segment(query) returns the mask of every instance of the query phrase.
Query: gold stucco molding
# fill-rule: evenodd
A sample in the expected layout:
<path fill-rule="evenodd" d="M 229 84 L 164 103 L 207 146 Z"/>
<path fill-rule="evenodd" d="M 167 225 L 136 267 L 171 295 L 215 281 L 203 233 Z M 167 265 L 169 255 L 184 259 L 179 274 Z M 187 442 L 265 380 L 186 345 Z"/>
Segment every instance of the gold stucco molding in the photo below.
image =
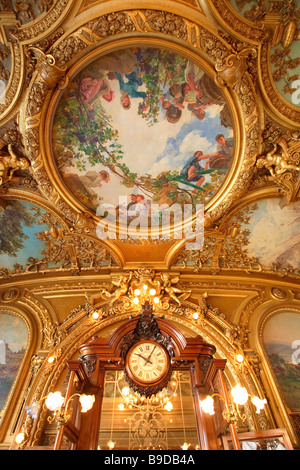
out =
<path fill-rule="evenodd" d="M 277 89 L 272 76 L 270 60 L 271 52 L 271 47 L 278 43 L 278 35 L 290 26 L 289 23 L 296 23 L 293 20 L 285 24 L 280 16 L 278 8 L 284 8 L 284 2 L 276 2 L 278 5 L 273 12 L 268 12 L 265 2 L 261 2 L 257 7 L 257 19 L 254 15 L 253 21 L 248 20 L 236 11 L 228 1 L 224 0 L 212 0 L 210 3 L 213 14 L 217 17 L 220 22 L 231 34 L 236 35 L 242 40 L 258 45 L 258 66 L 259 64 L 258 72 L 259 84 L 266 103 L 274 113 L 289 122 L 289 124 L 295 127 L 299 126 L 300 120 L 300 111 L 298 107 L 288 102 Z M 294 39 L 289 37 L 290 42 Z M 290 45 L 288 42 L 284 47 Z"/>

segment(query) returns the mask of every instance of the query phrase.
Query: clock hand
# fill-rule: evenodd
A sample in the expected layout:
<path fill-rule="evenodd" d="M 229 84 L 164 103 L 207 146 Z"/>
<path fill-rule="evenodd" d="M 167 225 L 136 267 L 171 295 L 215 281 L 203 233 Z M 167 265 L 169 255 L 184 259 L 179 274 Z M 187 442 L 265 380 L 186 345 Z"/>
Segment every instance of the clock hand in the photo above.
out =
<path fill-rule="evenodd" d="M 148 359 L 144 357 L 140 354 L 136 353 L 133 354 L 140 356 L 138 357 L 140 357 L 145 360 L 145 364 L 148 362 L 150 362 L 151 365 L 152 363 L 153 362 L 149 361 L 149 357 Z"/>
<path fill-rule="evenodd" d="M 148 357 L 147 362 L 145 363 L 150 362 L 151 364 L 150 358 L 156 347 L 156 344 Z"/>

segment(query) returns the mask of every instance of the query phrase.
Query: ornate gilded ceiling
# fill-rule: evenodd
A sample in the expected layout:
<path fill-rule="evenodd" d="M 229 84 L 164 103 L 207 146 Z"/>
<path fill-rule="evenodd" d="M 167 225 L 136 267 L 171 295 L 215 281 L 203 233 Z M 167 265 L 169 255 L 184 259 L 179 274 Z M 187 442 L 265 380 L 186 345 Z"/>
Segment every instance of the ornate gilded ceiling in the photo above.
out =
<path fill-rule="evenodd" d="M 217 345 L 218 355 L 231 359 L 236 347 L 248 352 L 255 384 L 260 381 L 260 355 L 264 357 L 261 342 L 263 323 L 276 311 L 299 312 L 300 121 L 299 5 L 296 0 L 260 1 L 192 0 L 138 1 L 81 0 L 33 1 L 1 0 L 0 10 L 0 312 L 18 314 L 25 322 L 31 338 L 27 359 L 32 357 L 33 378 L 37 373 L 37 395 L 59 381 L 67 359 L 76 353 L 78 346 L 99 330 L 100 323 L 90 319 L 86 293 L 97 294 L 104 289 L 110 292 L 122 276 L 146 266 L 159 278 L 166 271 L 192 293 L 184 307 L 172 304 L 165 318 L 178 324 L 187 336 L 202 334 Z M 108 336 L 114 331 L 116 320 L 125 322 L 129 314 L 118 307 L 106 309 L 102 317 L 101 333 Z M 194 211 L 202 204 L 204 208 L 204 244 L 192 249 L 185 242 L 200 231 Z M 156 220 L 158 205 L 167 215 L 163 225 L 153 231 L 148 229 Z M 56 370 L 45 364 L 44 358 L 52 352 L 59 361 Z M 185 208 L 192 209 L 184 221 L 168 211 L 172 204 L 182 217 Z M 194 322 L 191 312 L 196 304 L 204 314 Z M 286 416 L 283 404 L 275 417 Z M 291 427 L 287 417 L 282 426 Z"/>
<path fill-rule="evenodd" d="M 160 267 L 191 267 L 198 272 L 202 268 L 250 270 L 272 270 L 298 274 L 299 262 L 296 255 L 285 257 L 286 248 L 272 247 L 273 226 L 290 215 L 294 223 L 283 231 L 290 250 L 298 246 L 294 227 L 297 222 L 299 179 L 299 121 L 298 84 L 299 60 L 295 55 L 298 42 L 298 10 L 295 2 L 220 2 L 167 2 L 163 10 L 127 2 L 119 12 L 115 5 L 111 12 L 108 2 L 35 2 L 31 5 L 15 1 L 1 3 L 1 180 L 0 187 L 4 238 L 10 240 L 1 246 L 1 276 L 55 270 L 78 272 L 90 268 L 126 267 L 133 263 L 154 262 Z M 150 214 L 153 225 L 158 205 L 163 208 L 204 205 L 206 234 L 204 246 L 199 250 L 186 250 L 180 238 L 155 236 L 142 224 L 138 235 L 129 230 L 123 235 L 114 229 L 123 225 L 123 208 L 127 217 L 125 226 L 138 227 L 136 208 L 142 205 L 147 222 Z M 265 211 L 270 214 L 270 229 L 265 225 L 265 239 L 259 236 Z M 108 233 L 99 237 L 99 222 L 104 217 Z M 194 161 L 198 173 L 189 177 L 188 171 Z"/>

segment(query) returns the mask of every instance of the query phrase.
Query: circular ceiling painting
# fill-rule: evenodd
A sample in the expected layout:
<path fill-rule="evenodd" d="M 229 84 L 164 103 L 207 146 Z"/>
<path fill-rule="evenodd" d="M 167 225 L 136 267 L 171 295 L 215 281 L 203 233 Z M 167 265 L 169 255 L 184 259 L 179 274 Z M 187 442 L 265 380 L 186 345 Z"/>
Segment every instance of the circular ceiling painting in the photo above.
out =
<path fill-rule="evenodd" d="M 52 132 L 54 158 L 62 180 L 73 196 L 86 208 L 94 212 L 105 207 L 120 214 L 125 211 L 128 217 L 134 217 L 138 214 L 150 215 L 153 206 L 168 207 L 174 204 L 206 204 L 217 192 L 225 179 L 231 165 L 233 149 L 233 131 L 229 112 L 222 93 L 207 73 L 185 57 L 166 50 L 155 48 L 127 48 L 98 58 L 81 70 L 70 82 L 60 99 L 54 117 Z"/>

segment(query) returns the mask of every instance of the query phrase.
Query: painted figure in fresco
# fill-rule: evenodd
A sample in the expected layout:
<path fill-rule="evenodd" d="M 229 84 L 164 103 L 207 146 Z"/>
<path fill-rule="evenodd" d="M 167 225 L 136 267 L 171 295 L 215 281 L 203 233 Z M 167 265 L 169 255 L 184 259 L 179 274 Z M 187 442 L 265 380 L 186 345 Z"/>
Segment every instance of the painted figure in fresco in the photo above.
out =
<path fill-rule="evenodd" d="M 232 156 L 233 146 L 233 138 L 227 138 L 226 140 L 223 134 L 218 134 L 216 137 L 217 145 L 217 149 L 216 153 L 212 157 L 209 164 L 210 168 L 214 168 L 222 171 L 223 170 L 228 168 L 230 164 Z"/>
<path fill-rule="evenodd" d="M 141 77 L 139 77 L 137 71 L 135 70 L 129 74 L 125 74 L 127 81 L 124 81 L 123 76 L 119 72 L 115 72 L 115 75 L 119 83 L 121 94 L 121 103 L 124 109 L 128 110 L 131 106 L 131 98 L 142 98 L 144 101 L 147 97 L 147 93 L 143 91 L 139 91 L 138 88 L 143 85 L 143 81 Z"/>
<path fill-rule="evenodd" d="M 110 102 L 113 98 L 113 92 L 110 88 L 108 81 L 103 77 L 97 78 L 89 77 L 85 77 L 81 79 L 79 86 L 79 96 L 81 100 L 85 103 L 89 103 L 100 96 L 102 96 L 106 101 Z"/>
<path fill-rule="evenodd" d="M 170 101 L 164 99 L 164 96 L 160 98 L 162 104 L 162 108 L 166 111 L 166 117 L 167 121 L 171 123 L 175 123 L 178 122 L 181 117 L 182 113 L 182 110 L 178 107 L 170 102 Z"/>
<path fill-rule="evenodd" d="M 127 215 L 129 218 L 134 217 L 140 216 L 144 217 L 148 217 L 149 213 L 149 201 L 146 201 L 144 195 L 140 194 L 133 193 L 129 196 L 131 197 L 131 201 L 127 206 Z M 119 207 L 119 211 L 120 213 L 120 209 Z M 124 210 L 123 213 L 124 215 Z"/>
<path fill-rule="evenodd" d="M 214 171 L 209 169 L 209 160 L 215 156 L 215 154 L 209 154 L 203 155 L 203 151 L 196 151 L 192 157 L 188 161 L 180 172 L 180 176 L 184 178 L 188 182 L 200 188 L 202 184 L 203 184 L 205 180 L 204 173 Z M 201 161 L 207 160 L 204 167 L 202 166 Z M 193 192 L 198 191 L 196 187 Z"/>
<path fill-rule="evenodd" d="M 206 115 L 205 109 L 213 104 L 224 105 L 224 100 L 218 87 L 206 76 L 202 70 L 198 68 L 195 64 L 188 62 L 185 71 L 185 83 L 181 85 L 181 90 L 183 99 L 183 103 L 187 104 L 187 109 L 191 111 L 192 114 L 200 120 L 204 119 Z"/>
<path fill-rule="evenodd" d="M 225 138 L 223 134 L 219 134 L 216 136 L 216 140 L 218 143 L 217 147 L 217 151 L 223 154 L 225 154 L 231 157 L 232 156 L 233 140 L 232 138 L 225 139 Z"/>

